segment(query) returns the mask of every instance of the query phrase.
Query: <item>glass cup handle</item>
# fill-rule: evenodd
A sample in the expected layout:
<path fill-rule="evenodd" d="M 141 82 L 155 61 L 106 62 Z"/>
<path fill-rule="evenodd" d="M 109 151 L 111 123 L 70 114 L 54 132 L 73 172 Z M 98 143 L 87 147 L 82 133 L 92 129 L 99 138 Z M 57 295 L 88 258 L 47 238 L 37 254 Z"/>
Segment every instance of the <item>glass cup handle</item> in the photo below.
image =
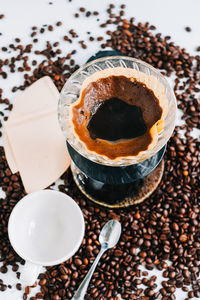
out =
<path fill-rule="evenodd" d="M 41 265 L 37 265 L 32 263 L 28 261 L 26 261 L 24 266 L 22 268 L 21 273 L 20 280 L 23 286 L 32 286 L 36 281 L 42 269 L 42 267 Z"/>

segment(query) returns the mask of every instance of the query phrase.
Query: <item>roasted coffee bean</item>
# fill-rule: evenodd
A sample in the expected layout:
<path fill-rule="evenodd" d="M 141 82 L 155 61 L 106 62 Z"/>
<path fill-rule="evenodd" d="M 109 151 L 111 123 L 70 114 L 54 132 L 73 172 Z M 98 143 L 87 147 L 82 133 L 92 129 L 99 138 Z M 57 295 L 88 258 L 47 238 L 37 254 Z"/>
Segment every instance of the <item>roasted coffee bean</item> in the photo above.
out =
<path fill-rule="evenodd" d="M 46 285 L 47 281 L 45 278 L 43 278 L 39 281 L 39 285 L 42 286 Z"/>
<path fill-rule="evenodd" d="M 188 32 L 191 32 L 191 28 L 188 26 L 186 28 L 185 26 L 185 30 Z"/>
<path fill-rule="evenodd" d="M 180 234 L 179 240 L 184 243 L 186 242 L 188 238 L 186 234 L 182 234 L 181 236 Z"/>
<path fill-rule="evenodd" d="M 2 266 L 1 268 L 0 266 L 0 272 L 3 273 L 7 273 L 8 270 L 6 266 Z"/>
<path fill-rule="evenodd" d="M 51 25 L 49 25 L 48 28 L 49 31 L 53 31 L 53 26 Z"/>
<path fill-rule="evenodd" d="M 62 24 L 61 20 L 60 22 L 59 20 L 56 24 L 56 26 L 61 26 Z"/>
<path fill-rule="evenodd" d="M 7 287 L 6 285 L 2 284 L 0 286 L 0 290 L 2 291 L 6 291 Z"/>
<path fill-rule="evenodd" d="M 183 275 L 185 278 L 189 278 L 190 277 L 190 273 L 187 269 L 183 271 Z"/>
<path fill-rule="evenodd" d="M 37 293 L 36 294 L 36 298 L 39 299 L 43 299 L 44 295 L 43 293 L 39 292 Z"/>
<path fill-rule="evenodd" d="M 171 271 L 170 273 L 169 271 L 169 278 L 173 279 L 174 278 L 176 277 L 176 272 L 175 271 Z"/>
<path fill-rule="evenodd" d="M 189 299 L 190 298 L 194 298 L 194 292 L 193 291 L 189 291 L 188 294 Z"/>
<path fill-rule="evenodd" d="M 76 258 L 75 261 L 74 261 L 76 266 L 78 267 L 82 265 L 82 261 L 80 259 Z"/>
<path fill-rule="evenodd" d="M 22 290 L 22 287 L 20 283 L 16 284 L 17 291 L 18 290 Z"/>

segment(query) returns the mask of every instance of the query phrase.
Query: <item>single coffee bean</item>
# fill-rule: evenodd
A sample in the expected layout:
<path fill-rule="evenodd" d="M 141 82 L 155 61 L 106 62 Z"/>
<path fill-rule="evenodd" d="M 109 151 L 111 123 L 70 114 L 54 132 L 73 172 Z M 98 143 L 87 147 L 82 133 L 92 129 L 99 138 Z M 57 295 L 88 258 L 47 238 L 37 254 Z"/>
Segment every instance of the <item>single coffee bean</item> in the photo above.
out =
<path fill-rule="evenodd" d="M 3 274 L 7 273 L 8 270 L 6 266 L 4 266 L 0 267 L 0 269 L 1 273 L 5 273 Z"/>
<path fill-rule="evenodd" d="M 16 286 L 17 290 L 22 290 L 22 287 L 20 283 L 17 283 Z"/>
<path fill-rule="evenodd" d="M 75 261 L 75 265 L 78 267 L 82 265 L 82 261 L 80 259 L 76 258 Z"/>
<path fill-rule="evenodd" d="M 46 285 L 47 281 L 45 278 L 43 278 L 39 281 L 39 285 L 42 286 Z"/>

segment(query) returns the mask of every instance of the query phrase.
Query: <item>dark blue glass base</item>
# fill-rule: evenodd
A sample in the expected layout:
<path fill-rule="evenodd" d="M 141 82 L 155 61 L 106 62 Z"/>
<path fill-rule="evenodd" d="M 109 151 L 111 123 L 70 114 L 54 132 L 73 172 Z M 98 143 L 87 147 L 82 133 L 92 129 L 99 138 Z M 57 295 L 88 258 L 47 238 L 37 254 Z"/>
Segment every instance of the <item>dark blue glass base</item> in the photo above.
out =
<path fill-rule="evenodd" d="M 140 163 L 128 166 L 114 167 L 102 165 L 91 161 L 78 153 L 68 142 L 67 144 L 68 150 L 72 160 L 79 169 L 86 175 L 92 179 L 96 180 L 103 183 L 110 184 L 124 184 L 133 182 L 141 179 L 145 177 L 155 169 L 162 159 L 166 149 L 166 145 L 158 152 L 153 156 L 146 160 Z"/>

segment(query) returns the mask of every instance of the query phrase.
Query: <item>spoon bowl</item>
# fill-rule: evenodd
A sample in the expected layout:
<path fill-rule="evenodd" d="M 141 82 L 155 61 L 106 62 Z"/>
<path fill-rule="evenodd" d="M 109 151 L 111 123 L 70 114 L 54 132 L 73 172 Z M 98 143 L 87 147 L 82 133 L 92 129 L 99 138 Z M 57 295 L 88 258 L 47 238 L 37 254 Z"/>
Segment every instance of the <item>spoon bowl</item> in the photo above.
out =
<path fill-rule="evenodd" d="M 99 236 L 99 241 L 101 245 L 109 249 L 110 248 L 114 247 L 118 242 L 121 234 L 121 225 L 118 221 L 113 219 L 107 222 L 102 229 Z"/>

